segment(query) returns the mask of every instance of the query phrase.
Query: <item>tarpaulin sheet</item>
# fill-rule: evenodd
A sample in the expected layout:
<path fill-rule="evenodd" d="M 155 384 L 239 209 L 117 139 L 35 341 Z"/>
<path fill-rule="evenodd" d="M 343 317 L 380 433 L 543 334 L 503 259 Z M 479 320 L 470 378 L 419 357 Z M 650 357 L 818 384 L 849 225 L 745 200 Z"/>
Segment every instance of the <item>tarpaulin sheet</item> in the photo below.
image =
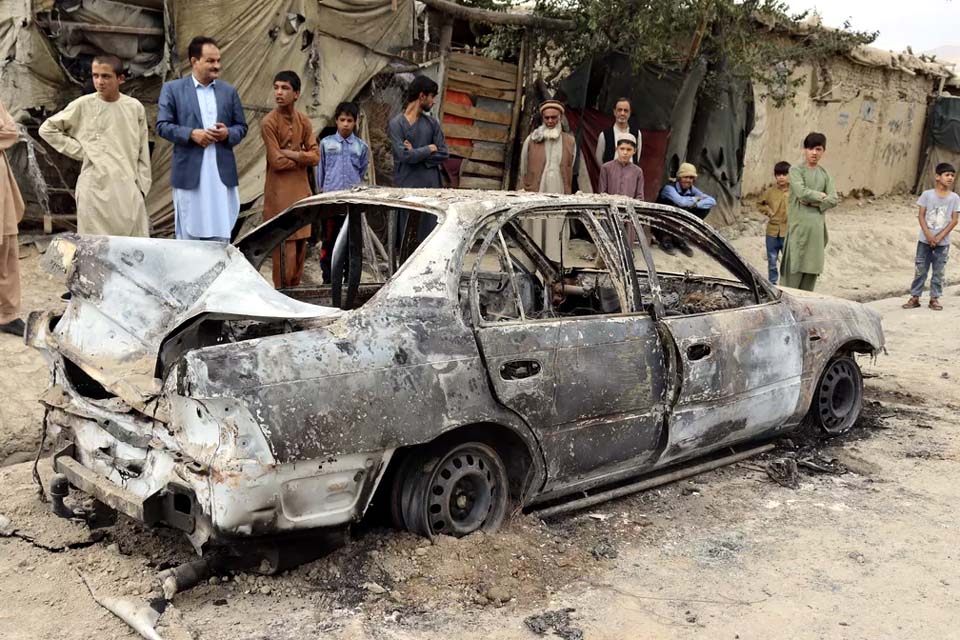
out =
<path fill-rule="evenodd" d="M 51 110 L 63 105 L 64 97 L 76 97 L 80 92 L 69 84 L 57 61 L 57 55 L 49 41 L 30 20 L 31 8 L 29 0 L 0 0 L 0 95 L 14 120 L 22 121 L 24 109 L 35 107 Z"/>
<path fill-rule="evenodd" d="M 147 75 L 154 73 L 163 60 L 164 38 L 160 35 L 138 35 L 119 33 L 102 33 L 71 25 L 71 23 L 94 24 L 140 28 L 163 28 L 163 13 L 117 0 L 86 0 L 74 11 L 59 14 L 67 23 L 52 21 L 50 29 L 52 38 L 61 52 L 68 58 L 77 58 L 83 55 L 95 55 L 102 52 L 113 54 L 121 58 L 130 74 Z"/>
<path fill-rule="evenodd" d="M 641 164 L 645 173 L 645 196 L 655 200 L 657 190 L 676 170 L 681 162 L 691 162 L 698 168 L 698 187 L 716 198 L 718 203 L 711 213 L 711 220 L 728 224 L 734 222 L 738 213 L 746 138 L 753 125 L 752 87 L 740 85 L 723 87 L 714 86 L 710 95 L 703 98 L 703 83 L 707 69 L 703 61 L 697 61 L 685 75 L 648 65 L 635 72 L 621 53 L 598 58 L 579 67 L 561 83 L 560 92 L 566 104 L 576 107 L 583 102 L 588 107 L 585 134 L 582 144 L 588 153 L 593 147 L 600 129 L 600 122 L 591 122 L 590 114 L 594 106 L 609 114 L 619 97 L 628 97 L 632 107 L 632 122 L 640 127 L 643 137 Z M 598 170 L 588 154 L 587 161 L 591 177 L 596 182 Z M 663 142 L 663 148 L 654 148 L 658 140 Z M 574 117 L 568 117 L 575 132 Z M 613 120 L 604 115 L 606 126 Z M 657 164 L 646 165 L 654 157 Z"/>
<path fill-rule="evenodd" d="M 296 71 L 304 81 L 298 107 L 310 116 L 316 133 L 332 121 L 335 104 L 354 97 L 366 83 L 388 63 L 389 58 L 361 45 L 339 39 L 323 33 L 338 32 L 349 35 L 334 22 L 351 7 L 372 11 L 372 0 L 338 1 L 335 8 L 307 0 L 238 0 L 233 2 L 197 3 L 186 0 L 175 0 L 173 12 L 178 60 L 187 61 L 186 47 L 192 37 L 201 34 L 213 37 L 220 45 L 224 79 L 237 87 L 249 126 L 247 137 L 234 149 L 238 164 L 241 202 L 251 202 L 262 194 L 265 171 L 265 153 L 260 134 L 260 121 L 274 107 L 272 80 L 277 71 L 288 69 Z M 156 228 L 168 231 L 172 226 L 172 195 L 169 178 L 173 146 L 162 139 L 157 145 L 152 158 L 154 185 L 147 199 L 147 207 Z M 390 15 L 382 14 L 372 22 L 383 32 L 378 36 L 371 27 L 364 31 L 363 39 L 372 43 L 400 42 L 409 37 L 410 23 L 392 17 L 390 0 L 378 0 L 375 6 L 386 7 Z M 413 0 L 400 0 L 397 14 L 408 13 Z M 182 63 L 181 70 L 185 75 L 190 67 Z"/>
<path fill-rule="evenodd" d="M 642 130 L 660 131 L 669 129 L 673 123 L 674 107 L 683 89 L 687 75 L 682 73 L 667 70 L 654 65 L 645 65 L 638 71 L 634 70 L 628 58 L 622 54 L 611 54 L 595 59 L 592 63 L 585 63 L 560 83 L 560 96 L 566 104 L 576 108 L 583 106 L 596 108 L 605 113 L 612 113 L 616 101 L 622 97 L 628 98 L 632 106 L 632 122 Z"/>
<path fill-rule="evenodd" d="M 938 97 L 935 101 L 931 113 L 929 144 L 955 152 L 960 154 L 960 97 Z"/>
<path fill-rule="evenodd" d="M 688 144 L 686 161 L 698 166 L 697 187 L 717 200 L 717 204 L 711 211 L 707 222 L 717 225 L 734 223 L 738 217 L 747 138 L 754 125 L 753 87 L 747 82 L 731 81 L 725 85 L 716 87 L 708 96 L 699 97 Z"/>
<path fill-rule="evenodd" d="M 920 175 L 916 191 L 918 193 L 935 187 L 935 167 L 941 163 L 949 163 L 955 168 L 960 168 L 960 151 L 952 151 L 943 147 L 932 147 L 927 151 L 926 160 L 920 170 Z M 960 181 L 955 181 L 953 188 L 955 192 L 960 193 Z"/>
<path fill-rule="evenodd" d="M 392 8 L 391 2 L 380 0 L 319 0 L 318 29 L 335 37 L 357 43 L 379 52 L 395 53 L 398 49 L 412 46 L 413 40 L 414 1 L 398 2 L 396 10 Z"/>

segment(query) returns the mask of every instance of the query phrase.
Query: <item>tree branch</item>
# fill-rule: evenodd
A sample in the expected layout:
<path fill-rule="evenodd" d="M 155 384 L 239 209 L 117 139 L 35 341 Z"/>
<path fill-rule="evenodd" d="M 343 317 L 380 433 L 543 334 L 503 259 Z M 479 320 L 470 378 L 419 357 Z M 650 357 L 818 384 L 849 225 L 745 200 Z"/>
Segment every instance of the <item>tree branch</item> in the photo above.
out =
<path fill-rule="evenodd" d="M 542 17 L 537 15 L 521 13 L 516 14 L 462 6 L 449 0 L 422 0 L 426 6 L 445 14 L 464 20 L 495 25 L 512 26 L 549 30 L 567 31 L 574 29 L 574 21 Z"/>

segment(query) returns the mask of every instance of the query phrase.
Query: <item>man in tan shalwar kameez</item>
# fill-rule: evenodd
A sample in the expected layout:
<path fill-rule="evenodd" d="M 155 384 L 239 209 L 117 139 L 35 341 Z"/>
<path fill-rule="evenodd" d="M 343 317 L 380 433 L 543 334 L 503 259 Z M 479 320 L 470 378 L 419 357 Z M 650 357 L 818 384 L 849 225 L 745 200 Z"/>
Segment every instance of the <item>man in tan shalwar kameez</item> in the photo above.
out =
<path fill-rule="evenodd" d="M 547 100 L 540 105 L 539 109 L 543 123 L 528 135 L 522 146 L 519 172 L 520 190 L 544 193 L 570 194 L 573 190 L 574 167 L 578 165 L 577 180 L 580 192 L 592 194 L 592 186 L 583 159 L 576 163 L 578 151 L 574 136 L 562 130 L 561 121 L 564 114 L 564 105 L 556 100 Z M 544 222 L 528 221 L 524 223 L 524 228 L 544 250 L 550 259 L 559 259 L 562 234 L 564 244 L 569 236 L 569 229 L 559 217 Z"/>
<path fill-rule="evenodd" d="M 0 100 L 0 331 L 20 336 L 24 334 L 24 322 L 19 318 L 21 301 L 19 268 L 18 225 L 24 214 L 24 204 L 19 189 L 5 155 L 5 151 L 17 143 L 19 136 L 15 123 Z"/>
<path fill-rule="evenodd" d="M 121 62 L 117 57 L 104 55 L 94 58 L 92 65 L 93 82 L 97 92 L 74 100 L 62 111 L 47 119 L 39 129 L 40 136 L 59 152 L 83 163 L 76 187 L 78 233 L 149 237 L 149 224 L 144 199 L 152 184 L 147 121 L 144 107 L 138 100 L 120 93 L 118 88 L 124 79 Z"/>

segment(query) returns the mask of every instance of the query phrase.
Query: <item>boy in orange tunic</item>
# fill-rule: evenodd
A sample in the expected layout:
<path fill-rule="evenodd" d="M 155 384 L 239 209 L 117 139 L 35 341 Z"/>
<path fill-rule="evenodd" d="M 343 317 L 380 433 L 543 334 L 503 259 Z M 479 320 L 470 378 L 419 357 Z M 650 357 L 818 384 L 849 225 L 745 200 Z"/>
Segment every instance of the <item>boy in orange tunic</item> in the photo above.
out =
<path fill-rule="evenodd" d="M 307 169 L 320 163 L 318 145 L 313 135 L 310 120 L 294 108 L 300 94 L 301 80 L 294 71 L 280 71 L 274 78 L 274 94 L 277 107 L 264 118 L 261 125 L 261 134 L 266 147 L 267 165 L 264 194 L 263 220 L 268 220 L 302 199 L 311 195 Z M 306 253 L 306 243 L 312 231 L 307 225 L 294 233 L 272 253 L 274 287 L 282 288 L 300 285 Z"/>

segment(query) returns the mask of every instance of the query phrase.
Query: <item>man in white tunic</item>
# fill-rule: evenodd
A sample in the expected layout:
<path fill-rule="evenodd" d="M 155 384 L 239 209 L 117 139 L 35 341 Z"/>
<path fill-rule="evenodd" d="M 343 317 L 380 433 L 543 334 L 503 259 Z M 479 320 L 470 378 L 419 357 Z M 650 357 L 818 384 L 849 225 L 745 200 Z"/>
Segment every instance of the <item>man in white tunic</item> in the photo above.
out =
<path fill-rule="evenodd" d="M 63 110 L 47 119 L 39 129 L 39 135 L 57 151 L 83 163 L 76 185 L 77 224 L 79 233 L 145 237 L 149 235 L 149 224 L 144 199 L 152 184 L 147 120 L 144 107 L 138 100 L 120 93 L 120 86 L 125 80 L 121 59 L 111 55 L 96 56 L 92 63 L 92 78 L 96 93 L 83 96 L 73 101 Z"/>
<path fill-rule="evenodd" d="M 239 95 L 234 87 L 219 79 L 221 68 L 219 47 L 210 37 L 198 36 L 189 43 L 188 50 L 192 71 L 191 76 L 163 84 L 159 101 L 156 133 L 175 144 L 171 177 L 175 214 L 176 237 L 180 239 L 228 242 L 239 213 L 238 173 L 233 149 L 246 135 L 247 127 Z"/>
<path fill-rule="evenodd" d="M 521 190 L 545 193 L 569 194 L 573 192 L 574 167 L 577 166 L 577 180 L 579 192 L 592 193 L 591 182 L 582 158 L 577 162 L 578 150 L 574 136 L 562 131 L 561 120 L 564 114 L 564 105 L 556 100 L 547 100 L 540 105 L 539 109 L 543 123 L 528 135 L 522 146 L 519 172 Z M 554 218 L 543 223 L 530 221 L 524 225 L 530 235 L 544 250 L 551 259 L 559 259 L 562 235 L 564 244 L 569 236 L 569 228 L 562 219 Z"/>

